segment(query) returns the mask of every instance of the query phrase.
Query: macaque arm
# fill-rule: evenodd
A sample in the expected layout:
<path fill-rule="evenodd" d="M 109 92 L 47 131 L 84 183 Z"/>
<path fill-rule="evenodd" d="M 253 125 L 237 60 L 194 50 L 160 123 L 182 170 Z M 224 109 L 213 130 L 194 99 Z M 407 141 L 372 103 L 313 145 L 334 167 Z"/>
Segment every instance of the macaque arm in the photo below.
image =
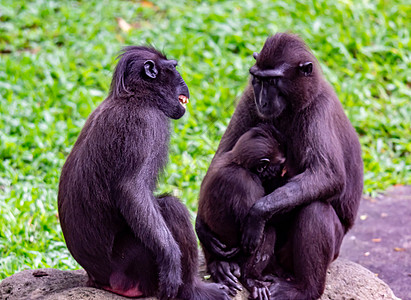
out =
<path fill-rule="evenodd" d="M 240 247 L 227 248 L 227 246 L 221 242 L 206 224 L 200 219 L 202 218 L 197 217 L 195 226 L 198 237 L 203 246 L 216 257 L 222 260 L 226 260 L 231 258 L 238 254 Z"/>

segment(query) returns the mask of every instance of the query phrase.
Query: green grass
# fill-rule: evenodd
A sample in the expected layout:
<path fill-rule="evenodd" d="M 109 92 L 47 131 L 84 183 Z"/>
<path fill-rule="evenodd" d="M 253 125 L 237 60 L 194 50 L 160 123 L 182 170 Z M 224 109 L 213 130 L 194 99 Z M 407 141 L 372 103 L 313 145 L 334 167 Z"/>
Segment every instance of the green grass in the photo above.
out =
<path fill-rule="evenodd" d="M 411 65 L 409 21 L 411 17 L 411 6 L 404 1 L 391 0 L 361 1 L 344 0 L 336 1 L 256 1 L 157 1 L 152 3 L 144 1 L 91 1 L 0 0 L 0 279 L 26 268 L 52 267 L 64 269 L 78 267 L 66 249 L 58 222 L 56 199 L 60 170 L 88 115 L 107 95 L 116 55 L 125 44 L 152 44 L 179 61 L 179 70 L 190 88 L 191 96 L 188 112 L 181 120 L 173 121 L 174 131 L 170 147 L 170 162 L 161 180 L 159 191 L 173 191 L 195 212 L 200 184 L 234 109 L 236 100 L 247 83 L 248 69 L 253 63 L 252 52 L 260 50 L 267 36 L 279 31 L 290 30 L 301 35 L 311 47 L 322 65 L 325 75 L 334 87 L 360 137 L 365 165 L 365 192 L 373 195 L 393 184 L 411 184 L 411 104 Z M 127 32 L 120 29 L 115 18 L 122 18 L 134 27 Z"/>

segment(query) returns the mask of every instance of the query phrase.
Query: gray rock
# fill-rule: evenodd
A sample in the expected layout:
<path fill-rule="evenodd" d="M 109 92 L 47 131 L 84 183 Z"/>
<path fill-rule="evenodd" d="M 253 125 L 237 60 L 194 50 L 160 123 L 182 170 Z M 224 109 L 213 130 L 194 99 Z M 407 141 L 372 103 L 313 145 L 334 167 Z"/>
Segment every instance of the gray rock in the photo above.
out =
<path fill-rule="evenodd" d="M 341 300 L 351 300 L 392 299 L 398 299 L 387 284 L 380 279 L 372 272 L 356 263 L 340 258 L 332 263 L 327 272 L 327 277 L 325 291 L 320 300 L 338 299 Z"/>
<path fill-rule="evenodd" d="M 35 299 L 58 300 L 74 300 L 97 299 L 101 300 L 118 299 L 129 299 L 98 289 L 86 287 L 87 276 L 84 270 L 68 271 L 64 271 L 53 269 L 40 269 L 36 270 L 28 270 L 17 273 L 10 277 L 3 280 L 0 284 L 0 299 L 8 300 Z M 373 273 L 359 265 L 343 259 L 338 259 L 330 266 L 327 276 L 326 289 L 323 295 L 320 299 L 325 300 L 331 299 L 336 300 L 360 300 L 397 299 L 389 287 Z M 244 290 L 233 299 L 238 300 L 247 299 L 248 293 Z M 200 270 L 200 274 L 204 276 L 204 265 Z M 155 298 L 143 298 L 147 300 L 155 300 Z"/>
<path fill-rule="evenodd" d="M 27 270 L 17 273 L 12 276 L 5 279 L 0 283 L 0 300 L 21 300 L 25 299 L 30 300 L 40 299 L 49 300 L 80 300 L 87 299 L 112 300 L 130 299 L 122 297 L 106 291 L 86 286 L 87 276 L 85 270 L 64 271 L 53 269 L 39 269 L 37 270 Z M 155 298 L 144 298 L 146 299 L 155 300 Z"/>

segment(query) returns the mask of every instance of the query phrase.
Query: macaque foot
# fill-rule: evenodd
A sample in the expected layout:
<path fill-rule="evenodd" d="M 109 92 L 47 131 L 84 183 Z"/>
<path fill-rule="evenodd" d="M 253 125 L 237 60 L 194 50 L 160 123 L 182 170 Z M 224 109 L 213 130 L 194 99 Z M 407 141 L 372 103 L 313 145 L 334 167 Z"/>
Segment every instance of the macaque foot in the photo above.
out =
<path fill-rule="evenodd" d="M 249 299 L 256 300 L 269 300 L 271 295 L 270 291 L 270 287 L 273 283 L 272 282 L 253 279 L 247 278 L 244 283 L 246 287 L 249 291 L 250 292 Z"/>
<path fill-rule="evenodd" d="M 241 274 L 240 272 L 240 268 L 238 264 L 233 262 L 219 261 L 213 261 L 208 265 L 208 269 L 210 273 L 213 280 L 218 283 L 224 284 L 229 289 L 228 293 L 232 296 L 236 295 L 237 291 L 242 291 L 242 288 L 238 280 Z"/>

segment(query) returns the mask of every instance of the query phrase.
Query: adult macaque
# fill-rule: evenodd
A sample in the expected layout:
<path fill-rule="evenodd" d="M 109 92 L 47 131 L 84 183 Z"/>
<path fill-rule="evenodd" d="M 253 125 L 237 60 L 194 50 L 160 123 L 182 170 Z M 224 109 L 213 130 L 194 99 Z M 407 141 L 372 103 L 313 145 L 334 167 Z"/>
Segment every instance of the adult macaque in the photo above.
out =
<path fill-rule="evenodd" d="M 260 246 L 266 226 L 273 224 L 276 229 L 275 257 L 287 275 L 276 278 L 276 283 L 269 287 L 271 299 L 315 299 L 321 296 L 324 290 L 327 266 L 338 256 L 343 237 L 354 223 L 362 193 L 363 181 L 363 166 L 358 138 L 332 88 L 323 77 L 319 63 L 302 40 L 294 34 L 279 33 L 267 39 L 259 55 L 255 52 L 256 64 L 250 68 L 251 83 L 246 89 L 238 105 L 211 164 L 209 172 L 214 172 L 218 159 L 233 148 L 237 141 L 245 132 L 261 123 L 270 123 L 285 137 L 286 151 L 286 168 L 289 179 L 286 184 L 256 201 L 247 214 L 243 226 L 242 246 L 245 253 L 253 253 Z M 216 280 L 232 286 L 230 269 L 224 269 L 225 261 L 220 261 L 211 272 Z M 212 188 L 204 190 L 210 177 L 206 176 L 202 185 L 201 194 L 212 193 Z"/>
<path fill-rule="evenodd" d="M 89 117 L 62 169 L 58 197 L 59 216 L 67 246 L 73 256 L 89 275 L 89 285 L 107 290 L 127 297 L 156 296 L 163 300 L 172 298 L 187 299 L 230 299 L 219 285 L 202 283 L 197 277 L 197 243 L 187 210 L 177 198 L 167 195 L 157 197 L 153 195 L 158 174 L 166 163 L 170 131 L 169 118 L 178 119 L 185 114 L 184 104 L 188 102 L 189 89 L 176 69 L 177 61 L 168 59 L 155 49 L 146 47 L 127 47 L 121 56 L 113 76 L 110 94 Z"/>

